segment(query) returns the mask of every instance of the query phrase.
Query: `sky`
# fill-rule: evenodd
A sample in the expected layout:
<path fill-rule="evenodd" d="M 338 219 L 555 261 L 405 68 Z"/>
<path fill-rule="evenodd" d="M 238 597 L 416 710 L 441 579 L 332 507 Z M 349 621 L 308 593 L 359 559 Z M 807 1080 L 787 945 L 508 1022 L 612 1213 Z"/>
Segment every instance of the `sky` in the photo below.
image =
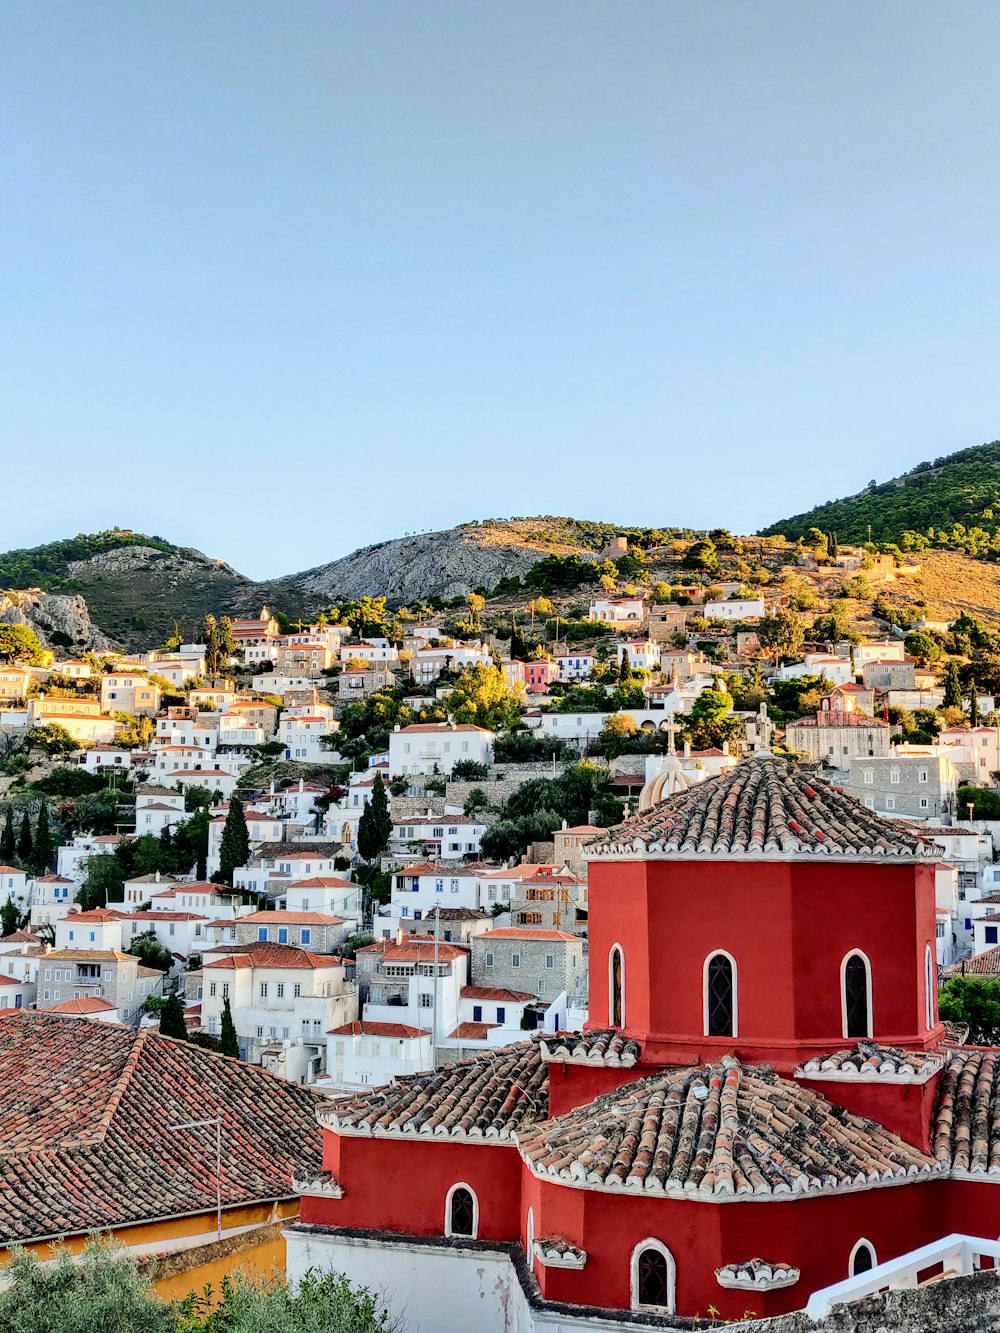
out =
<path fill-rule="evenodd" d="M 197 547 L 260 579 L 315 566 L 368 543 L 479 518 L 547 513 L 633 524 L 716 526 L 746 532 L 939 455 L 1000 436 L 1000 138 L 995 94 L 1000 10 L 995 0 L 913 4 L 911 0 L 449 0 L 43 0 L 6 0 L 0 8 L 0 550 L 120 525 Z"/>

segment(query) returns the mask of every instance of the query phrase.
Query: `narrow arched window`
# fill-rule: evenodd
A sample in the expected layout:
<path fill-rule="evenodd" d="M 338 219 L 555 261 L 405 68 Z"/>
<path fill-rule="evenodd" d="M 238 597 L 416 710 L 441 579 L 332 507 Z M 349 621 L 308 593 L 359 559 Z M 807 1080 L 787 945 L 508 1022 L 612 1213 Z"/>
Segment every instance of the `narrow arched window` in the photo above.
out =
<path fill-rule="evenodd" d="M 456 1237 L 476 1238 L 478 1229 L 478 1205 L 474 1192 L 467 1185 L 455 1185 L 450 1189 L 446 1202 L 446 1235 Z"/>
<path fill-rule="evenodd" d="M 870 1271 L 875 1267 L 877 1262 L 873 1246 L 865 1240 L 859 1240 L 852 1251 L 849 1262 L 849 1276 L 858 1276 Z"/>
<path fill-rule="evenodd" d="M 622 1028 L 624 1021 L 624 959 L 622 949 L 617 945 L 612 948 L 609 958 L 609 1015 L 611 1026 Z"/>
<path fill-rule="evenodd" d="M 719 1037 L 732 1037 L 736 1035 L 736 974 L 733 960 L 727 953 L 717 952 L 706 960 L 704 977 L 705 995 L 705 1035 Z"/>
<path fill-rule="evenodd" d="M 872 1018 L 869 967 L 867 959 L 860 952 L 854 952 L 844 960 L 842 977 L 845 1038 L 867 1038 L 872 1036 Z"/>
<path fill-rule="evenodd" d="M 661 1242 L 652 1239 L 641 1242 L 633 1251 L 631 1266 L 631 1292 L 633 1309 L 644 1309 L 649 1308 L 673 1313 L 675 1300 L 675 1266 L 671 1254 Z"/>

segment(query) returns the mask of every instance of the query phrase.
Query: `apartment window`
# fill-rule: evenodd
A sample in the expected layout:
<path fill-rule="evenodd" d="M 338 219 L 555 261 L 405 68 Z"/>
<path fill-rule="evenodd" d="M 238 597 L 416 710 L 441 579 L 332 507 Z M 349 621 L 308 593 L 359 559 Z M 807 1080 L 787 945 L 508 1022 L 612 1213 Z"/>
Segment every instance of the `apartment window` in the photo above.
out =
<path fill-rule="evenodd" d="M 499 1006 L 497 1008 L 497 1022 L 500 1024 L 504 1023 L 505 1019 L 505 1007 Z"/>
<path fill-rule="evenodd" d="M 874 810 L 874 798 L 870 796 L 864 796 L 864 805 L 867 809 Z"/>
<path fill-rule="evenodd" d="M 288 929 L 284 927 L 280 927 L 278 930 L 278 942 L 282 944 L 288 944 Z"/>
<path fill-rule="evenodd" d="M 428 992 L 422 992 L 419 997 L 419 1007 L 426 1009 L 433 1007 L 434 998 L 432 993 Z"/>
<path fill-rule="evenodd" d="M 452 879 L 450 882 L 450 889 L 452 893 L 459 893 L 459 881 L 456 879 Z"/>
<path fill-rule="evenodd" d="M 513 952 L 511 956 L 511 968 L 519 968 L 521 965 L 521 954 L 518 952 Z"/>
<path fill-rule="evenodd" d="M 284 983 L 276 983 L 276 990 L 277 998 L 280 999 L 284 997 L 285 985 Z"/>
<path fill-rule="evenodd" d="M 863 780 L 866 785 L 872 785 L 874 782 L 874 771 L 871 769 L 865 769 L 863 772 Z"/>
<path fill-rule="evenodd" d="M 898 785 L 900 781 L 900 771 L 897 769 L 890 769 L 890 783 L 894 785 Z"/>
<path fill-rule="evenodd" d="M 494 954 L 490 952 L 485 953 L 485 967 L 490 968 L 494 967 Z"/>
<path fill-rule="evenodd" d="M 435 893 L 443 893 L 444 889 L 444 881 L 438 878 L 435 882 Z"/>
<path fill-rule="evenodd" d="M 553 954 L 547 954 L 545 957 L 545 965 L 546 969 L 553 969 L 555 966 L 555 958 Z"/>
<path fill-rule="evenodd" d="M 988 945 L 994 945 L 998 943 L 998 927 L 994 926 L 988 926 L 984 928 L 984 942 Z M 943 927 L 939 922 L 939 927 L 943 935 Z"/>
<path fill-rule="evenodd" d="M 215 981 L 211 981 L 209 987 L 209 993 L 210 997 L 215 997 L 217 993 L 217 984 Z"/>
<path fill-rule="evenodd" d="M 301 983 L 295 983 L 293 987 L 293 997 L 298 999 L 301 995 Z"/>
<path fill-rule="evenodd" d="M 227 981 L 222 984 L 222 995 L 223 999 L 229 999 L 230 985 Z"/>
<path fill-rule="evenodd" d="M 886 810 L 894 810 L 896 806 L 895 797 L 887 797 L 885 802 L 885 806 Z"/>
<path fill-rule="evenodd" d="M 929 803 L 928 799 L 924 797 L 925 798 L 920 798 L 920 808 L 925 809 L 929 808 Z"/>
<path fill-rule="evenodd" d="M 483 1010 L 481 1005 L 473 1005 L 473 1022 L 481 1022 L 483 1019 Z M 994 927 L 994 935 L 996 931 Z"/>
<path fill-rule="evenodd" d="M 920 769 L 918 772 L 918 781 L 921 783 L 926 783 L 928 780 L 928 769 Z"/>
<path fill-rule="evenodd" d="M 303 928 L 300 933 L 300 941 L 303 946 L 307 945 L 311 943 L 311 928 Z"/>
<path fill-rule="evenodd" d="M 263 1038 L 264 1032 L 263 1026 L 258 1026 L 256 1030 L 256 1034 L 258 1039 Z"/>

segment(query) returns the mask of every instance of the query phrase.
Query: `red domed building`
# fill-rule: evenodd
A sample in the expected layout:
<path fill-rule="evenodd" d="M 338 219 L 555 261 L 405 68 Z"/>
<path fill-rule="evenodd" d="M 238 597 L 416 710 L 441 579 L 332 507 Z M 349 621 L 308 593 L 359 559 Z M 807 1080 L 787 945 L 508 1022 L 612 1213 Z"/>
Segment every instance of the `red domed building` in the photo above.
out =
<path fill-rule="evenodd" d="M 299 1225 L 289 1233 L 289 1270 L 323 1263 L 410 1293 L 422 1275 L 443 1284 L 502 1253 L 529 1308 L 557 1310 L 565 1323 L 614 1312 L 735 1318 L 801 1309 L 812 1292 L 955 1232 L 995 1238 L 1000 1229 L 1000 1113 L 997 1099 L 1000 1053 L 951 1046 L 936 1011 L 934 847 L 910 827 L 881 819 L 835 787 L 806 779 L 775 758 L 759 756 L 718 777 L 668 797 L 589 844 L 590 1021 L 585 1033 L 542 1036 L 330 1103 L 322 1111 L 325 1174 L 306 1189 Z"/>

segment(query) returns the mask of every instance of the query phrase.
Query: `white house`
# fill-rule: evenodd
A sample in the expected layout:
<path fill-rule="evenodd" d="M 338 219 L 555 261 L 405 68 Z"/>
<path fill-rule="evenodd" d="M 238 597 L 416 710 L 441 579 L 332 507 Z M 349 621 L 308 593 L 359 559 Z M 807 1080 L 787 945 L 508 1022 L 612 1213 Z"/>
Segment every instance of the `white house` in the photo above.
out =
<path fill-rule="evenodd" d="M 716 619 L 736 622 L 741 621 L 758 620 L 765 615 L 765 603 L 762 597 L 754 598 L 732 598 L 708 601 L 704 605 L 703 614 L 708 619 Z"/>
<path fill-rule="evenodd" d="M 401 917 L 421 921 L 438 906 L 478 909 L 480 905 L 480 871 L 460 866 L 449 867 L 429 862 L 399 869 L 392 875 L 391 904 Z"/>
<path fill-rule="evenodd" d="M 105 743 L 90 745 L 76 756 L 78 764 L 88 772 L 94 774 L 109 769 L 117 770 L 127 775 L 135 763 L 135 757 L 131 751 Z"/>
<path fill-rule="evenodd" d="M 121 926 L 122 946 L 127 950 L 140 935 L 152 932 L 160 944 L 183 961 L 202 951 L 207 941 L 206 933 L 207 917 L 199 913 L 182 910 L 166 910 L 142 909 L 133 911 L 124 916 Z"/>
<path fill-rule="evenodd" d="M 30 924 L 33 930 L 44 925 L 52 926 L 67 915 L 74 901 L 78 886 L 73 880 L 59 875 L 45 875 L 32 880 L 30 894 Z"/>
<path fill-rule="evenodd" d="M 424 936 L 410 936 L 394 941 L 379 941 L 358 950 L 356 956 L 357 982 L 364 1001 L 364 1021 L 401 1022 L 409 1026 L 435 1029 L 438 1042 L 446 1038 L 460 1020 L 460 999 L 462 987 L 468 983 L 469 950 L 456 944 L 436 941 Z"/>
<path fill-rule="evenodd" d="M 164 828 L 172 828 L 188 819 L 188 815 L 185 811 L 184 795 L 165 788 L 140 788 L 136 795 L 136 836 L 148 835 L 159 836 Z"/>
<path fill-rule="evenodd" d="M 559 680 L 565 682 L 577 681 L 587 679 L 593 670 L 597 659 L 595 654 L 588 652 L 580 651 L 568 652 L 556 655 L 555 659 L 559 672 Z"/>
<path fill-rule="evenodd" d="M 279 908 L 295 913 L 319 912 L 354 922 L 361 920 L 363 891 L 361 885 L 334 875 L 314 875 L 285 883 L 276 901 Z"/>
<path fill-rule="evenodd" d="M 17 905 L 23 908 L 29 902 L 29 893 L 26 872 L 16 867 L 5 865 L 0 865 L 0 905 L 6 903 L 8 899 L 12 899 Z"/>
<path fill-rule="evenodd" d="M 645 618 L 645 603 L 641 597 L 624 597 L 620 598 L 596 598 L 590 605 L 588 612 L 588 619 L 618 626 L 631 624 L 638 626 Z"/>
<path fill-rule="evenodd" d="M 843 685 L 851 683 L 854 678 L 854 669 L 849 657 L 842 657 L 826 653 L 810 653 L 805 655 L 804 661 L 780 667 L 775 674 L 778 680 L 791 680 L 809 676 L 826 678 L 834 685 Z"/>
<path fill-rule="evenodd" d="M 301 715 L 284 714 L 279 721 L 277 739 L 285 748 L 285 758 L 302 762 L 331 764 L 339 762 L 339 755 L 335 749 L 322 745 L 323 738 L 334 734 L 339 728 L 339 724 L 329 718 L 312 712 Z"/>
<path fill-rule="evenodd" d="M 57 875 L 77 885 L 81 884 L 86 874 L 86 862 L 90 857 L 113 853 L 116 846 L 124 839 L 123 835 L 115 834 L 102 835 L 90 834 L 77 834 L 70 843 L 60 846 L 57 851 Z"/>
<path fill-rule="evenodd" d="M 853 653 L 856 669 L 860 671 L 866 663 L 879 660 L 904 662 L 906 655 L 905 646 L 903 640 L 889 639 L 885 640 L 853 645 Z"/>
<path fill-rule="evenodd" d="M 29 1008 L 34 1002 L 36 993 L 36 987 L 35 983 L 9 976 L 5 976 L 0 972 L 0 1010 Z"/>
<path fill-rule="evenodd" d="M 394 819 L 389 846 L 390 854 L 404 855 L 408 853 L 454 860 L 479 853 L 482 838 L 488 826 L 488 820 L 483 816 L 446 813 L 445 814 L 405 815 Z"/>
<path fill-rule="evenodd" d="M 652 670 L 660 665 L 661 655 L 659 644 L 647 639 L 630 639 L 618 643 L 616 650 L 618 663 L 620 667 L 627 654 L 630 666 L 637 669 Z"/>
<path fill-rule="evenodd" d="M 358 1017 L 357 989 L 347 981 L 342 960 L 275 943 L 258 944 L 217 946 L 213 952 L 206 952 L 202 970 L 201 1009 L 203 1028 L 212 1035 L 220 1032 L 224 1000 L 229 999 L 242 1057 L 294 1082 L 311 1083 L 322 1073 L 326 1052 L 326 1032 Z"/>
<path fill-rule="evenodd" d="M 371 1086 L 382 1086 L 395 1078 L 431 1069 L 433 1057 L 430 1029 L 412 1027 L 404 1023 L 355 1020 L 327 1032 L 326 1074 L 316 1081 L 317 1091 L 334 1094 Z"/>
<path fill-rule="evenodd" d="M 190 768 L 172 772 L 168 776 L 179 788 L 202 787 L 227 799 L 233 795 L 238 778 L 237 774 L 222 768 L 209 767 L 207 768 Z"/>
<path fill-rule="evenodd" d="M 410 774 L 440 774 L 449 775 L 457 761 L 468 760 L 484 764 L 492 763 L 492 750 L 495 734 L 487 729 L 472 725 L 442 722 L 411 724 L 402 728 L 397 725 L 389 739 L 389 770 L 392 777 Z"/>

